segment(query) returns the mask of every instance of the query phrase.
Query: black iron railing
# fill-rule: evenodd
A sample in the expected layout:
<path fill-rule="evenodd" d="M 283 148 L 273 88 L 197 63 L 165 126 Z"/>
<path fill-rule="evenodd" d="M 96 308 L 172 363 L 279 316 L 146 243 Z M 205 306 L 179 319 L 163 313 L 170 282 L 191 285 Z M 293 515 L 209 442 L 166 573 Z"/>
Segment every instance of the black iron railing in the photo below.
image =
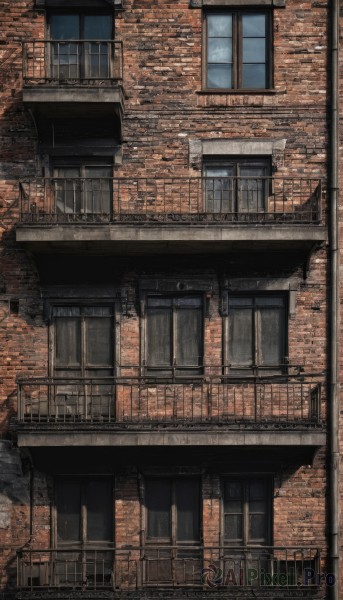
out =
<path fill-rule="evenodd" d="M 105 85 L 113 81 L 121 80 L 123 76 L 123 59 L 122 42 L 110 40 L 31 40 L 23 43 L 23 72 L 24 84 L 28 85 L 41 84 L 67 84 L 94 83 Z"/>
<path fill-rule="evenodd" d="M 80 378 L 39 378 L 18 381 L 18 421 L 24 424 L 37 423 L 46 424 L 89 423 L 127 425 L 160 424 L 227 424 L 285 424 L 315 426 L 323 422 L 322 392 L 321 377 L 312 375 L 291 376 L 281 375 L 239 378 L 223 375 L 218 368 L 217 374 L 210 374 L 181 377 L 124 376 L 100 379 Z"/>
<path fill-rule="evenodd" d="M 305 588 L 318 586 L 320 567 L 320 549 L 313 547 L 223 547 L 181 546 L 149 546 L 143 547 L 112 548 L 104 547 L 44 549 L 19 551 L 17 559 L 17 584 L 19 588 L 71 588 L 92 589 L 109 588 L 119 591 L 141 589 L 145 587 L 184 587 L 208 589 L 224 589 L 229 586 L 259 588 Z"/>
<path fill-rule="evenodd" d="M 109 223 L 168 223 L 172 224 L 197 223 L 215 224 L 220 223 L 269 223 L 284 224 L 300 223 L 317 224 L 321 222 L 321 211 L 323 191 L 321 179 L 315 178 L 229 177 L 201 178 L 70 178 L 53 177 L 22 180 L 20 184 L 20 223 Z"/>

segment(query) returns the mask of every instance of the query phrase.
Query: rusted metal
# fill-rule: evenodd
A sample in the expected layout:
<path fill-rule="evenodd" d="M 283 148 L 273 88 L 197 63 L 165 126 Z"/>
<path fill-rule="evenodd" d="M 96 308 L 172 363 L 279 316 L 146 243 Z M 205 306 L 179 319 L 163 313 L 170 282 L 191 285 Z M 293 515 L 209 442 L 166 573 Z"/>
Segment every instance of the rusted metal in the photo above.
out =
<path fill-rule="evenodd" d="M 287 224 L 300 223 L 317 224 L 321 222 L 323 193 L 323 182 L 317 178 L 228 177 L 158 178 L 66 178 L 53 177 L 21 180 L 20 186 L 20 213 L 19 222 L 32 224 L 49 223 L 131 223 L 141 224 L 148 223 L 166 223 L 178 225 L 185 223 L 215 225 L 219 223 L 238 224 L 250 223 Z"/>

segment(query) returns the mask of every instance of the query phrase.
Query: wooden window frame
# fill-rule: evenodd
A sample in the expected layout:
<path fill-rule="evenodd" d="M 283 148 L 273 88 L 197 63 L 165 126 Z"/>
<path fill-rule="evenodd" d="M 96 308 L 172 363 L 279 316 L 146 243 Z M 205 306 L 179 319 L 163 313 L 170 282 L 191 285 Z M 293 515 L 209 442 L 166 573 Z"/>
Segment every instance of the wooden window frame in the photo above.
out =
<path fill-rule="evenodd" d="M 118 375 L 117 358 L 119 355 L 119 326 L 117 318 L 118 310 L 117 303 L 113 301 L 103 301 L 103 303 L 101 298 L 87 301 L 76 301 L 73 299 L 62 301 L 55 301 L 51 300 L 49 303 L 50 312 L 49 329 L 49 377 L 55 376 L 56 340 L 56 321 L 52 311 L 56 308 L 63 307 L 65 308 L 70 307 L 80 308 L 81 312 L 83 308 L 110 307 L 112 310 L 111 316 L 112 322 L 112 326 L 111 330 L 113 354 L 112 376 Z M 81 329 L 81 368 L 82 374 L 80 378 L 86 377 L 84 374 L 86 369 L 85 356 L 85 337 Z M 83 318 L 81 313 L 80 318 Z"/>
<path fill-rule="evenodd" d="M 229 333 L 230 323 L 230 313 L 229 298 L 252 298 L 253 301 L 251 307 L 253 311 L 253 329 L 252 334 L 254 358 L 255 363 L 250 367 L 243 368 L 246 372 L 246 376 L 264 374 L 262 372 L 276 374 L 285 372 L 288 353 L 288 303 L 289 299 L 286 293 L 246 291 L 243 293 L 225 291 L 225 301 L 227 305 L 227 313 L 223 318 L 223 358 L 224 370 L 226 374 L 239 377 L 243 376 L 234 372 L 236 371 L 242 372 L 243 366 L 230 364 L 230 337 Z M 262 297 L 273 297 L 282 298 L 283 302 L 283 334 L 282 347 L 283 362 L 279 365 L 261 365 L 258 360 L 261 355 L 261 342 L 256 315 L 259 308 L 256 304 L 256 299 Z"/>
<path fill-rule="evenodd" d="M 201 545 L 203 525 L 202 520 L 202 505 L 201 482 L 200 477 L 194 476 L 176 477 L 164 476 L 160 476 L 146 477 L 144 481 L 144 500 L 143 509 L 144 539 L 146 546 L 157 546 L 161 545 L 172 546 L 197 546 Z M 199 536 L 199 540 L 181 541 L 177 541 L 177 516 L 176 493 L 176 482 L 182 480 L 195 482 L 197 484 L 199 495 L 199 508 L 199 522 L 198 526 Z M 150 481 L 160 481 L 162 480 L 169 481 L 171 486 L 171 501 L 169 514 L 171 537 L 169 538 L 148 537 L 148 517 L 147 494 L 147 483 Z"/>
<path fill-rule="evenodd" d="M 202 45 L 203 50 L 202 55 L 202 90 L 216 93 L 220 92 L 225 93 L 239 92 L 243 93 L 252 92 L 263 94 L 264 91 L 273 90 L 273 72 L 274 68 L 273 51 L 273 14 L 271 10 L 267 8 L 261 8 L 258 6 L 240 9 L 235 7 L 229 8 L 224 7 L 210 10 L 206 9 L 203 10 Z M 208 46 L 207 23 L 207 15 L 232 15 L 232 25 L 233 29 L 232 34 L 232 85 L 230 88 L 224 87 L 209 88 L 208 83 Z M 242 34 L 241 17 L 248 14 L 257 14 L 266 16 L 266 54 L 265 58 L 266 72 L 266 87 L 262 88 L 254 88 L 242 87 Z"/>
<path fill-rule="evenodd" d="M 247 474 L 241 475 L 236 474 L 226 475 L 221 479 L 221 515 L 220 519 L 221 525 L 221 545 L 225 547 L 243 547 L 252 546 L 262 549 L 266 547 L 272 546 L 273 540 L 273 498 L 274 484 L 273 477 L 265 475 Z M 249 518 L 250 512 L 249 508 L 248 487 L 252 480 L 265 482 L 267 494 L 267 514 L 268 518 L 266 535 L 267 543 L 263 544 L 253 543 L 249 542 Z M 240 481 L 243 486 L 243 500 L 242 527 L 243 539 L 242 543 L 232 542 L 226 541 L 225 534 L 225 483 L 232 481 Z"/>
<path fill-rule="evenodd" d="M 177 345 L 175 321 L 175 308 L 173 302 L 173 322 L 171 340 L 172 344 L 171 353 L 172 356 L 171 365 L 165 367 L 156 367 L 153 372 L 147 363 L 148 349 L 148 303 L 151 298 L 157 299 L 176 300 L 183 298 L 191 297 L 198 298 L 200 302 L 201 318 L 202 327 L 201 332 L 201 364 L 193 368 L 189 367 L 189 375 L 182 375 L 183 379 L 187 378 L 191 379 L 197 376 L 202 375 L 203 371 L 205 331 L 205 294 L 200 292 L 195 291 L 187 294 L 173 293 L 162 293 L 158 294 L 148 293 L 144 293 L 141 299 L 142 308 L 141 329 L 141 374 L 153 378 L 153 377 L 168 379 L 175 377 L 175 371 L 182 369 L 182 365 L 176 365 L 176 349 Z M 170 373 L 161 375 L 158 371 L 168 371 L 169 369 Z"/>
<path fill-rule="evenodd" d="M 80 550 L 86 550 L 88 546 L 107 545 L 112 545 L 114 541 L 114 535 L 115 529 L 114 525 L 115 513 L 115 507 L 114 503 L 115 495 L 114 475 L 98 474 L 89 474 L 85 475 L 73 474 L 60 474 L 54 478 L 53 493 L 52 516 L 52 547 L 60 549 L 71 547 Z M 87 509 L 86 500 L 87 496 L 86 489 L 88 482 L 105 481 L 110 482 L 112 502 L 111 508 L 112 530 L 112 539 L 103 541 L 99 540 L 95 541 L 87 541 Z M 57 525 L 58 514 L 57 511 L 57 482 L 64 483 L 72 481 L 80 484 L 80 541 L 61 542 L 58 542 Z"/>

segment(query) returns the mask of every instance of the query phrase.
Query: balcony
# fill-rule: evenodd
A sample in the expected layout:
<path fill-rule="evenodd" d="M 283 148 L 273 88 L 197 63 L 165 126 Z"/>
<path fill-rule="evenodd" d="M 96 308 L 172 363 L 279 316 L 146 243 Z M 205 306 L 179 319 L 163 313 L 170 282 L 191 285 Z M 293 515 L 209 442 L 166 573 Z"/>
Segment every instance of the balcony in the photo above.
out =
<path fill-rule="evenodd" d="M 98 246 L 120 252 L 190 251 L 194 252 L 223 251 L 234 249 L 308 249 L 327 238 L 322 216 L 323 182 L 317 178 L 226 177 L 204 178 L 60 178 L 55 177 L 21 181 L 20 186 L 20 213 L 16 239 L 31 246 L 36 251 L 59 246 L 84 249 L 90 241 L 94 250 Z"/>
<path fill-rule="evenodd" d="M 229 377 L 218 367 L 214 375 L 214 368 L 207 368 L 204 375 L 161 379 L 150 376 L 124 376 L 101 379 L 78 379 L 44 378 L 22 380 L 18 381 L 18 445 L 23 446 L 80 446 L 101 444 L 110 446 L 123 445 L 194 445 L 200 444 L 225 445 L 280 445 L 319 446 L 325 442 L 325 419 L 321 377 L 313 375 L 269 375 L 246 378 Z"/>
<path fill-rule="evenodd" d="M 31 40 L 23 43 L 23 102 L 34 112 L 38 126 L 41 119 L 45 117 L 72 116 L 89 116 L 90 112 L 94 116 L 121 114 L 123 110 L 123 92 L 122 88 L 123 70 L 123 51 L 121 42 L 110 40 Z"/>
<path fill-rule="evenodd" d="M 147 546 L 141 547 L 111 548 L 107 547 L 25 550 L 19 552 L 17 560 L 17 585 L 20 590 L 30 592 L 46 589 L 95 590 L 109 589 L 125 594 L 139 590 L 144 590 L 148 593 L 155 588 L 177 588 L 181 593 L 183 588 L 198 590 L 211 594 L 215 591 L 224 595 L 237 592 L 243 588 L 250 588 L 252 594 L 269 589 L 277 594 L 286 590 L 294 590 L 296 599 L 300 590 L 318 590 L 318 579 L 315 575 L 321 572 L 320 549 L 313 547 L 225 547 L 181 546 Z M 277 599 L 285 597 L 277 595 Z"/>

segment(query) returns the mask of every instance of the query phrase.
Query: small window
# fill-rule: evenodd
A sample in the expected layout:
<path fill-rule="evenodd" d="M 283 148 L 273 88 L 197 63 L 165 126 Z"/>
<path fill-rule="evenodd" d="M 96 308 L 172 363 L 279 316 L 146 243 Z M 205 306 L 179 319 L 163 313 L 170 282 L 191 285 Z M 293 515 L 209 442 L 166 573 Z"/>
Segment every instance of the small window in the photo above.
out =
<path fill-rule="evenodd" d="M 223 504 L 224 532 L 224 545 L 239 546 L 245 546 L 252 545 L 263 546 L 270 545 L 271 541 L 272 523 L 272 513 L 271 506 L 272 490 L 270 481 L 262 478 L 236 479 L 235 478 L 224 481 L 224 500 Z"/>
<path fill-rule="evenodd" d="M 261 370 L 266 373 L 270 370 L 280 369 L 285 363 L 286 347 L 286 304 L 284 296 L 272 295 L 266 295 L 256 296 L 251 295 L 247 296 L 229 296 L 228 303 L 229 308 L 227 337 L 228 349 L 228 361 L 233 374 L 242 374 Z"/>
<path fill-rule="evenodd" d="M 194 479 L 180 479 L 172 480 L 167 479 L 151 479 L 146 481 L 146 489 L 145 493 L 146 501 L 147 536 L 147 541 L 154 543 L 177 544 L 194 544 L 200 542 L 200 493 L 198 480 Z"/>
<path fill-rule="evenodd" d="M 52 188 L 52 200 L 54 204 L 53 210 L 57 215 L 62 214 L 76 219 L 81 216 L 104 215 L 110 215 L 112 208 L 112 191 L 113 187 L 112 183 L 113 167 L 109 164 L 85 162 L 77 164 L 67 161 L 65 160 L 55 164 L 53 169 Z"/>
<path fill-rule="evenodd" d="M 99 542 L 111 542 L 113 538 L 113 519 L 112 486 L 110 479 L 79 480 L 73 479 L 57 480 L 55 486 L 57 547 L 73 544 L 77 546 Z"/>
<path fill-rule="evenodd" d="M 237 89 L 248 90 L 267 89 L 271 87 L 271 78 L 270 74 L 271 64 L 271 14 L 266 11 L 233 11 L 205 12 L 206 60 L 205 85 L 206 89 Z"/>
<path fill-rule="evenodd" d="M 111 60 L 113 32 L 113 17 L 109 14 L 85 14 L 56 12 L 51 14 L 49 19 L 51 67 L 51 77 L 60 80 L 77 79 L 94 79 L 109 78 L 111 74 Z"/>
<path fill-rule="evenodd" d="M 205 159 L 203 171 L 205 179 L 205 198 L 206 212 L 231 214 L 233 218 L 253 218 L 268 211 L 267 201 L 270 184 L 270 160 L 266 158 L 251 159 L 237 158 L 226 158 L 214 160 Z"/>
<path fill-rule="evenodd" d="M 54 353 L 53 360 L 55 377 L 74 378 L 108 377 L 113 375 L 114 359 L 114 335 L 113 310 L 112 306 L 54 306 L 53 311 L 53 339 Z"/>
<path fill-rule="evenodd" d="M 175 297 L 157 297 L 150 296 L 147 300 L 146 323 L 146 369 L 148 374 L 161 376 L 201 374 L 203 351 L 203 317 L 202 298 L 193 296 Z"/>

